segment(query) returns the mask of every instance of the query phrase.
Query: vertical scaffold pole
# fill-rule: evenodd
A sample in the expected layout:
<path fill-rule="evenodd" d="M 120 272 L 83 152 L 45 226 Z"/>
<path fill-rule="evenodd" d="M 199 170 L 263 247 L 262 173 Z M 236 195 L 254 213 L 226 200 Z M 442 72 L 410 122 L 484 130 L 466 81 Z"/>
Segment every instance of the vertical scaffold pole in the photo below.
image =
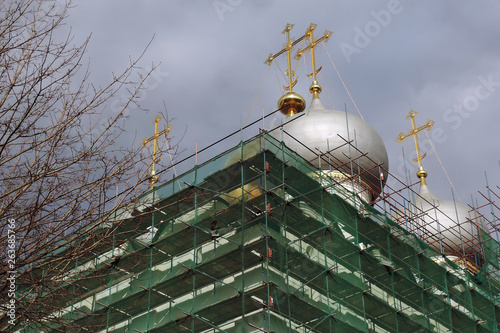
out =
<path fill-rule="evenodd" d="M 289 331 L 293 330 L 292 329 L 292 324 L 291 317 L 292 319 L 291 307 L 290 282 L 289 278 L 290 272 L 288 261 L 289 244 L 290 242 L 288 237 L 287 222 L 287 204 L 286 191 L 283 191 L 283 199 L 285 203 L 284 208 L 284 213 L 282 222 L 283 226 L 283 235 L 285 243 L 284 245 L 285 267 L 286 290 L 287 296 L 288 327 Z M 286 185 L 285 169 L 286 165 L 285 163 L 281 163 L 281 183 Z M 282 161 L 286 161 L 285 148 L 283 141 L 280 141 L 280 147 L 281 151 Z"/>
<path fill-rule="evenodd" d="M 197 228 L 195 227 L 198 221 L 198 195 L 197 187 L 195 186 L 193 187 L 194 195 L 194 205 L 195 210 L 193 232 L 193 264 L 194 266 L 192 272 L 193 276 L 192 281 L 192 304 L 190 312 L 191 313 L 195 312 L 196 302 L 196 270 L 194 269 L 198 263 L 197 252 Z M 195 177 L 194 181 L 194 185 L 198 185 L 197 181 L 198 171 L 199 166 L 196 164 L 194 168 L 195 172 L 194 173 Z M 190 316 L 191 320 L 191 325 L 192 333 L 195 333 L 195 320 L 196 320 L 194 316 Z"/>
<path fill-rule="evenodd" d="M 422 312 L 426 320 L 428 328 L 430 325 L 429 315 L 426 310 L 425 307 L 425 299 L 429 296 L 425 295 L 426 291 L 421 272 L 419 258 L 419 253 L 415 254 L 415 258 L 417 271 L 418 283 L 421 289 L 421 293 Z M 415 238 L 415 235 L 412 236 Z"/>
<path fill-rule="evenodd" d="M 151 228 L 150 232 L 151 238 L 149 246 L 149 271 L 148 288 L 147 286 L 148 294 L 147 319 L 146 331 L 149 331 L 150 325 L 151 298 L 151 291 L 152 287 L 151 283 L 152 277 L 152 268 L 153 252 L 153 248 L 152 244 L 154 235 L 155 226 L 154 221 L 156 212 L 153 208 L 151 215 Z M 154 208 L 156 198 L 156 194 L 157 188 L 153 186 L 152 191 L 153 197 L 152 201 L 152 205 Z M 145 242 L 148 242 L 147 238 Z"/>
<path fill-rule="evenodd" d="M 472 300 L 472 293 L 474 289 L 472 286 L 474 285 L 470 282 L 471 275 L 466 273 L 467 274 L 464 274 L 466 278 L 466 283 L 467 285 L 466 292 L 469 299 L 469 301 L 470 311 L 472 316 L 472 320 L 476 322 L 476 323 L 480 321 L 478 320 L 477 319 L 474 310 L 474 306 Z M 477 330 L 477 325 L 476 325 L 475 329 L 477 333 L 483 330 Z"/>
<path fill-rule="evenodd" d="M 465 258 L 466 258 L 465 248 L 464 241 L 461 229 L 462 229 L 461 225 L 460 224 L 459 216 L 454 193 L 453 189 L 451 189 L 452 195 L 453 200 L 455 209 L 456 217 L 456 222 L 458 226 L 459 235 L 461 244 L 463 258 L 466 260 Z"/>
<path fill-rule="evenodd" d="M 267 312 L 267 330 L 266 328 L 266 324 L 264 324 L 264 330 L 271 332 L 271 319 L 270 321 L 271 311 L 270 300 L 271 294 L 269 280 L 270 282 L 269 259 L 270 259 L 267 254 L 269 250 L 269 228 L 268 230 L 269 217 L 270 217 L 268 209 L 266 208 L 265 221 L 265 231 L 266 253 L 266 277 L 267 299 L 268 304 L 266 314 Z M 263 165 L 262 165 L 264 185 L 265 197 L 264 196 L 265 206 L 267 208 L 269 203 L 267 189 L 267 172 L 265 172 L 266 168 L 266 154 L 263 154 Z"/>
<path fill-rule="evenodd" d="M 487 191 L 491 213 L 494 222 L 495 217 L 494 210 L 491 197 L 491 192 L 488 181 L 487 174 L 485 171 L 485 176 Z M 499 234 L 499 230 L 498 228 L 494 228 L 495 230 L 495 238 L 497 242 L 500 242 Z M 500 165 L 500 160 L 499 163 Z"/>
<path fill-rule="evenodd" d="M 113 272 L 117 269 L 113 266 L 110 271 L 109 277 L 108 290 L 108 298 L 106 306 L 108 307 L 108 310 L 106 316 L 106 331 L 110 330 L 109 329 L 110 310 L 111 298 L 111 293 L 113 282 Z M 112 252 L 111 254 L 113 258 L 115 254 L 115 234 L 113 231 L 112 242 Z M 94 302 L 95 300 L 95 295 L 97 294 L 94 294 Z"/>
<path fill-rule="evenodd" d="M 450 332 L 451 330 L 453 333 L 453 320 L 452 315 L 451 300 L 450 294 L 448 286 L 447 276 L 445 276 L 449 273 L 446 271 L 444 271 L 444 277 L 443 275 L 444 283 L 444 291 L 447 297 L 446 296 L 446 301 L 448 305 L 449 309 L 448 313 L 449 315 L 449 319 L 448 317 L 449 323 Z"/>
<path fill-rule="evenodd" d="M 245 220 L 244 222 L 245 210 L 245 195 L 244 188 L 245 180 L 243 159 L 244 157 L 244 145 L 243 141 L 240 141 L 240 176 L 241 200 L 241 239 L 240 243 L 241 253 L 241 270 L 242 274 L 241 283 L 241 296 L 242 318 L 242 322 L 245 323 L 246 311 L 245 306 L 245 264 L 244 266 L 245 258 L 245 251 L 244 247 L 245 241 L 244 236 L 245 226 L 244 228 Z"/>
<path fill-rule="evenodd" d="M 393 305 L 394 309 L 397 309 L 396 296 L 394 288 L 394 270 L 391 270 L 391 275 L 390 273 L 391 279 L 391 289 L 393 300 Z M 389 227 L 389 231 L 387 234 L 387 249 L 389 262 L 393 263 L 392 262 L 392 259 L 390 241 L 391 234 L 391 230 Z M 399 332 L 399 325 L 398 310 L 396 310 L 395 315 L 396 332 Z"/>

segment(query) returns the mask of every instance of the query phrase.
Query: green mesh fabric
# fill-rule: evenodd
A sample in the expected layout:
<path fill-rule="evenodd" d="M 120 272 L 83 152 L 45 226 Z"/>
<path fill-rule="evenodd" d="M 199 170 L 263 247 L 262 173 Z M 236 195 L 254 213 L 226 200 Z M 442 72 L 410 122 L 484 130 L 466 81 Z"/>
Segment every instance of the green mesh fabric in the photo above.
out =
<path fill-rule="evenodd" d="M 77 330 L 120 332 L 128 331 L 151 332 L 499 332 L 500 279 L 498 273 L 498 243 L 487 234 L 482 234 L 485 264 L 476 276 L 472 276 L 382 213 L 353 197 L 348 197 L 333 186 L 325 186 L 318 170 L 271 137 L 262 135 L 218 156 L 143 196 L 139 205 L 120 223 L 113 223 L 114 242 L 101 246 L 95 255 L 82 258 L 75 265 L 88 265 L 73 274 L 61 287 L 79 290 L 75 297 L 59 300 L 68 310 L 59 314 Z M 79 239 L 84 242 L 99 236 L 96 232 Z M 28 326 L 20 331 L 35 331 Z M 146 237 L 153 227 L 156 232 Z"/>

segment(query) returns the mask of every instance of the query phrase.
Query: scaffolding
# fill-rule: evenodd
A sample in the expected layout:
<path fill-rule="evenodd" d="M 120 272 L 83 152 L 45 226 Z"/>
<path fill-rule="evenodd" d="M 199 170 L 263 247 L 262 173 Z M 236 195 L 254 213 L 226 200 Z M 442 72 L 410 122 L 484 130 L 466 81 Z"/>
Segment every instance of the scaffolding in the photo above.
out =
<path fill-rule="evenodd" d="M 51 291 L 47 301 L 59 303 L 62 308 L 56 315 L 68 322 L 75 332 L 421 332 L 500 332 L 500 283 L 498 229 L 498 206 L 491 197 L 500 198 L 490 187 L 480 196 L 486 203 L 470 206 L 477 217 L 472 223 L 479 227 L 479 219 L 488 223 L 489 232 L 482 231 L 470 244 L 461 244 L 468 249 L 455 255 L 460 259 L 452 262 L 434 244 L 441 241 L 443 247 L 455 248 L 429 231 L 432 226 L 423 224 L 422 211 L 411 202 L 416 195 L 413 185 L 397 180 L 396 186 L 389 186 L 371 202 L 364 202 L 361 194 L 332 178 L 289 149 L 267 132 L 262 131 L 259 135 L 236 146 L 162 185 L 155 188 L 103 220 L 89 233 L 82 233 L 81 242 L 90 244 L 102 234 L 112 234 L 112 241 L 102 244 L 91 252 L 58 268 L 62 275 L 60 291 Z M 356 158 L 370 158 L 362 151 L 350 163 L 346 179 L 354 184 L 364 170 L 358 170 Z M 317 156 L 336 170 L 346 170 L 335 163 L 335 148 Z M 36 331 L 35 327 L 16 328 L 21 332 Z M 41 275 L 48 264 L 42 263 L 36 272 Z M 57 254 L 63 256 L 71 250 L 67 248 Z M 344 143 L 357 149 L 351 140 Z M 384 168 L 373 162 L 373 168 Z"/>

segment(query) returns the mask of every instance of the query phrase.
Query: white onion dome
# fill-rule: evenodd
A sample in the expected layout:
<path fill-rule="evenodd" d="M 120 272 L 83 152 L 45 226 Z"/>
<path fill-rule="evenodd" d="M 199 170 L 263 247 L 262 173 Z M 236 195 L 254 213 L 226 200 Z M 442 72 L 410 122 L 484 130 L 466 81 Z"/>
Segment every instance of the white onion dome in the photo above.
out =
<path fill-rule="evenodd" d="M 434 195 L 429 189 L 425 182 L 422 182 L 419 193 L 414 203 L 418 209 L 425 213 L 422 217 L 422 222 L 426 234 L 438 236 L 428 241 L 432 247 L 446 255 L 471 254 L 474 252 L 472 246 L 480 236 L 480 230 L 487 232 L 488 229 L 483 219 L 476 215 L 471 208 L 461 203 L 448 200 L 441 200 Z"/>
<path fill-rule="evenodd" d="M 360 175 L 352 179 L 369 193 L 365 201 L 371 201 L 380 194 L 387 178 L 387 172 L 382 170 L 389 170 L 389 162 L 386 148 L 380 136 L 370 125 L 360 118 L 348 113 L 331 109 L 327 109 L 316 94 L 313 99 L 309 109 L 300 119 L 296 119 L 299 115 L 289 116 L 283 124 L 283 133 L 275 131 L 273 135 L 284 142 L 286 146 L 297 153 L 317 167 L 323 170 L 331 170 L 330 175 L 338 180 L 344 181 L 354 175 Z M 321 153 L 325 153 L 331 150 L 330 161 L 331 167 L 328 163 L 328 155 L 323 156 L 323 162 L 318 159 L 318 148 Z M 350 146 L 346 141 L 352 141 Z M 380 164 L 380 168 L 376 165 Z"/>

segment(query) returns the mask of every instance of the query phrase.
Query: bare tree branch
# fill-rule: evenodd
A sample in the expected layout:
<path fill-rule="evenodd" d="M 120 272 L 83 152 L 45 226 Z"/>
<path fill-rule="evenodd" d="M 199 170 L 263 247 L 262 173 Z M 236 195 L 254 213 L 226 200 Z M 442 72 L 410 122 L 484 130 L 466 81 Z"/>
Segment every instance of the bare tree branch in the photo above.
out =
<path fill-rule="evenodd" d="M 0 244 L 8 244 L 8 230 L 15 220 L 15 261 L 9 261 L 8 253 L 2 249 L 0 271 L 0 330 L 4 332 L 9 326 L 6 306 L 9 302 L 7 277 L 10 271 L 16 271 L 17 300 L 16 307 L 16 328 L 28 323 L 44 329 L 67 331 L 68 327 L 64 319 L 55 314 L 67 305 L 65 300 L 78 297 L 75 290 L 65 287 L 64 281 L 78 272 L 74 263 L 83 263 L 95 250 L 109 245 L 117 235 L 119 225 L 134 208 L 129 204 L 126 209 L 118 209 L 145 189 L 148 159 L 140 147 L 125 148 L 118 145 L 118 139 L 124 134 L 125 110 L 132 104 L 136 104 L 147 79 L 155 68 L 143 75 L 138 74 L 140 61 L 144 54 L 133 60 L 123 72 L 114 76 L 110 83 L 102 87 L 96 87 L 89 82 L 89 70 L 82 71 L 82 63 L 90 36 L 79 46 L 74 46 L 71 31 L 61 40 L 61 31 L 71 3 L 60 6 L 55 1 L 37 0 L 1 1 L 0 6 L 3 17 L 0 21 Z M 121 101 L 120 108 L 110 117 L 107 111 L 120 92 L 128 97 Z M 168 141 L 166 148 L 175 154 L 176 145 Z M 62 301 L 48 302 L 55 295 Z M 14 268 L 8 266 L 6 262 L 15 262 Z M 105 218 L 112 215 L 114 220 L 110 222 Z M 99 278 L 99 270 L 91 278 Z"/>

